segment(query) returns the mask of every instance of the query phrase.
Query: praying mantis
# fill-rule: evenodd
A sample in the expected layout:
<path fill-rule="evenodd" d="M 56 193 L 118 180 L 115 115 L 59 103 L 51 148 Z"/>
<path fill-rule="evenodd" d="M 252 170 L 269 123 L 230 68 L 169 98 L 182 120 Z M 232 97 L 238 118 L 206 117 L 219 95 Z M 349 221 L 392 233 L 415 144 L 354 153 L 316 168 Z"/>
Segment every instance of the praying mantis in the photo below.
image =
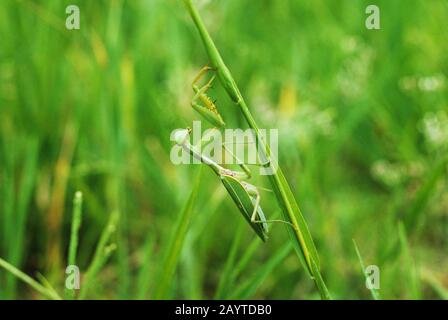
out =
<path fill-rule="evenodd" d="M 243 171 L 236 171 L 228 169 L 220 165 L 208 157 L 200 153 L 189 141 L 191 129 L 188 128 L 176 131 L 174 138 L 175 142 L 200 162 L 210 167 L 220 179 L 227 191 L 245 219 L 262 241 L 266 241 L 268 233 L 268 223 L 275 222 L 282 222 L 291 225 L 290 223 L 280 220 L 267 220 L 260 205 L 260 189 L 244 180 L 251 178 L 251 174 L 248 167 L 236 158 L 236 156 L 224 147 L 237 161 Z M 207 83 L 203 86 L 199 88 L 198 84 L 201 79 L 207 72 L 214 71 L 211 67 L 204 66 L 194 80 L 192 86 L 195 93 L 191 105 L 199 114 L 216 128 L 221 128 L 225 127 L 225 123 L 215 104 L 206 93 L 211 87 L 215 76 L 213 75 Z"/>
<path fill-rule="evenodd" d="M 238 109 L 248 125 L 254 132 L 255 141 L 260 152 L 260 158 L 268 164 L 276 169 L 269 177 L 269 181 L 286 223 L 292 227 L 287 228 L 290 238 L 300 262 L 314 283 L 322 299 L 332 299 L 320 271 L 320 259 L 311 234 L 306 221 L 301 211 L 289 184 L 282 170 L 275 159 L 271 157 L 271 151 L 269 146 L 264 141 L 258 125 L 249 108 L 231 72 L 227 66 L 192 0 L 183 0 L 186 8 L 198 32 L 208 57 L 211 65 L 214 69 L 221 85 L 225 90 L 229 98 Z"/>

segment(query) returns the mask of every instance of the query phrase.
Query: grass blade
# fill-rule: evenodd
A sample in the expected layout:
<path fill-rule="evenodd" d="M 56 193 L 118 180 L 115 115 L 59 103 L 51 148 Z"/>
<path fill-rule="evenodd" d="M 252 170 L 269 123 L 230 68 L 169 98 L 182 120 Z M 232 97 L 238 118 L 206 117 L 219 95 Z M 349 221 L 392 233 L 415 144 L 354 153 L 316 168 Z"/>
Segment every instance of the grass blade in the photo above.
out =
<path fill-rule="evenodd" d="M 231 277 L 231 282 L 234 282 L 235 280 L 247 266 L 254 255 L 255 255 L 256 251 L 262 243 L 256 239 L 254 239 L 245 249 L 243 254 L 238 263 L 233 270 Z M 273 219 L 277 219 L 278 214 L 279 216 L 279 211 L 276 211 L 272 216 Z"/>
<path fill-rule="evenodd" d="M 116 249 L 116 244 L 109 244 L 110 239 L 115 232 L 117 227 L 119 216 L 118 212 L 114 211 L 111 215 L 107 224 L 102 233 L 99 241 L 93 258 L 91 263 L 86 272 L 79 296 L 79 299 L 84 299 L 92 285 L 93 280 L 99 271 L 104 265 L 107 261 L 112 252 Z"/>
<path fill-rule="evenodd" d="M 263 283 L 265 278 L 290 254 L 293 248 L 292 244 L 288 243 L 274 255 L 260 268 L 246 281 L 242 283 L 239 287 L 235 289 L 235 293 L 232 295 L 232 299 L 247 299 L 253 296 L 258 288 Z"/>
<path fill-rule="evenodd" d="M 360 253 L 357 245 L 355 240 L 353 238 L 353 244 L 359 261 L 361 268 L 361 270 L 364 276 L 366 281 L 370 278 L 369 277 L 367 273 L 364 271 L 366 270 L 364 262 Z M 379 293 L 376 289 L 372 288 L 369 289 L 374 300 L 381 300 L 381 298 Z"/>
<path fill-rule="evenodd" d="M 63 300 L 54 290 L 51 290 L 42 285 L 32 278 L 1 258 L 0 259 L 0 267 L 4 268 L 4 269 L 17 278 L 21 280 L 30 286 L 42 295 L 49 299 L 56 300 Z"/>
<path fill-rule="evenodd" d="M 51 295 L 55 297 L 59 297 L 59 295 L 56 290 L 46 277 L 39 272 L 37 272 L 36 276 L 40 283 L 49 291 Z"/>
<path fill-rule="evenodd" d="M 19 148 L 13 148 L 7 151 L 5 155 L 8 159 L 5 168 L 5 176 L 9 179 L 4 183 L 8 182 L 9 186 L 4 186 L 7 191 L 4 212 L 4 217 L 5 247 L 8 248 L 5 257 L 11 263 L 16 266 L 21 267 L 23 262 L 24 250 L 26 225 L 28 218 L 28 208 L 32 197 L 35 184 L 38 159 L 39 144 L 38 140 L 33 138 L 26 142 L 23 150 Z M 5 291 L 5 298 L 10 299 L 14 298 L 16 291 L 16 278 L 9 274 L 6 276 Z M 19 166 L 21 172 L 20 181 L 16 186 L 14 182 L 14 170 L 18 170 Z M 14 143 L 20 144 L 20 139 Z M 23 157 L 23 163 L 19 160 Z"/>
<path fill-rule="evenodd" d="M 74 203 L 74 207 L 72 219 L 71 232 L 69 248 L 69 254 L 68 261 L 69 265 L 76 265 L 76 253 L 78 245 L 78 238 L 79 230 L 81 225 L 82 209 L 82 193 L 78 191 L 75 195 L 73 203 Z"/>
<path fill-rule="evenodd" d="M 235 236 L 230 248 L 226 263 L 225 264 L 224 269 L 221 273 L 220 279 L 216 293 L 214 299 L 222 299 L 226 296 L 229 289 L 233 285 L 232 272 L 235 268 L 236 259 L 239 247 L 241 243 L 242 232 L 243 230 L 242 225 L 243 224 L 239 223 Z"/>
<path fill-rule="evenodd" d="M 423 281 L 427 283 L 439 296 L 441 299 L 448 300 L 448 288 L 444 287 L 444 286 L 438 278 L 434 276 L 431 272 L 427 271 L 424 270 L 421 276 Z"/>
<path fill-rule="evenodd" d="M 200 169 L 187 202 L 178 218 L 170 240 L 168 243 L 165 256 L 161 265 L 159 276 L 158 286 L 155 288 L 154 299 L 164 299 L 168 297 L 168 292 L 170 288 L 170 283 L 173 278 L 188 229 L 188 226 L 191 219 L 195 201 L 196 200 L 200 184 L 201 170 Z"/>
<path fill-rule="evenodd" d="M 78 240 L 79 230 L 81 225 L 82 211 L 82 193 L 78 191 L 75 194 L 73 202 L 74 206 L 72 218 L 71 231 L 69 247 L 68 261 L 68 265 L 71 266 L 76 265 L 76 257 L 79 239 Z M 70 298 L 73 299 L 75 298 L 75 290 L 70 290 L 66 289 L 66 299 Z"/>

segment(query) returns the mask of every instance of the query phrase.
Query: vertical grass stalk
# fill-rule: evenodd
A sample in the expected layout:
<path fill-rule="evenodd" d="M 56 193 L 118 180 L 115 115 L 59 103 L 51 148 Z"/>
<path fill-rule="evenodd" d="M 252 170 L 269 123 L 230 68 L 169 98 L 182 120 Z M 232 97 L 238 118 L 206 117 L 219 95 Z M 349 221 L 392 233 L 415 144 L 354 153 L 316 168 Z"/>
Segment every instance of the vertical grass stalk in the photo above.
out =
<path fill-rule="evenodd" d="M 116 248 L 116 243 L 109 243 L 112 237 L 116 231 L 119 218 L 119 213 L 115 210 L 110 216 L 108 222 L 101 235 L 98 243 L 96 248 L 94 256 L 85 274 L 84 279 L 79 295 L 79 299 L 85 299 L 89 290 L 95 282 L 95 278 L 99 272 L 106 263 L 112 253 Z"/>
<path fill-rule="evenodd" d="M 76 265 L 76 258 L 79 239 L 79 230 L 81 225 L 82 207 L 82 193 L 79 191 L 75 193 L 73 203 L 74 207 L 73 211 L 71 229 L 68 258 L 68 265 L 71 266 Z M 70 298 L 73 299 L 75 298 L 75 289 L 66 289 L 66 299 Z"/>

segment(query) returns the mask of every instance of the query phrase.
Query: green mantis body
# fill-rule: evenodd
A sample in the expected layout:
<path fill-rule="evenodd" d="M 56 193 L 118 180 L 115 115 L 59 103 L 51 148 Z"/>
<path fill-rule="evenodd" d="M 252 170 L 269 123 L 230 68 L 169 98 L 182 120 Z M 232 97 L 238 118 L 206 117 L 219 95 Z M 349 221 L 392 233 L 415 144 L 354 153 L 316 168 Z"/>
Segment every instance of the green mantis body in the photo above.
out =
<path fill-rule="evenodd" d="M 232 155 L 236 159 L 238 164 L 243 171 L 234 171 L 223 167 L 208 157 L 204 155 L 194 146 L 189 143 L 190 129 L 183 129 L 176 132 L 174 140 L 180 146 L 184 149 L 196 159 L 208 166 L 219 176 L 221 181 L 243 216 L 262 241 L 266 241 L 268 232 L 268 223 L 277 222 L 285 223 L 294 228 L 291 223 L 281 220 L 267 220 L 260 205 L 260 195 L 259 188 L 243 180 L 251 178 L 251 173 L 248 167 L 243 163 L 229 150 L 223 145 L 224 149 Z M 206 93 L 216 76 L 212 76 L 204 86 L 198 87 L 199 80 L 209 71 L 217 72 L 213 68 L 206 66 L 200 70 L 194 80 L 192 85 L 195 95 L 191 104 L 192 108 L 200 114 L 210 123 L 216 128 L 221 128 L 226 125 L 214 102 Z M 203 145 L 203 139 L 198 144 Z"/>
<path fill-rule="evenodd" d="M 174 136 L 174 141 L 196 159 L 202 163 L 210 167 L 220 179 L 227 191 L 245 219 L 263 242 L 267 240 L 268 228 L 268 223 L 279 222 L 284 223 L 295 229 L 296 227 L 289 222 L 281 220 L 267 220 L 260 205 L 260 196 L 259 189 L 245 180 L 251 178 L 251 173 L 248 167 L 243 163 L 223 144 L 222 147 L 236 159 L 238 164 L 242 171 L 237 171 L 231 170 L 222 166 L 200 152 L 197 147 L 190 144 L 189 139 L 191 129 L 188 128 L 177 131 Z M 193 81 L 192 87 L 195 95 L 191 103 L 192 108 L 217 129 L 223 128 L 225 123 L 215 103 L 207 94 L 207 90 L 210 89 L 215 78 L 214 74 L 202 87 L 198 85 L 202 77 L 208 72 L 217 72 L 213 67 L 204 66 L 200 71 Z M 198 142 L 201 147 L 205 141 L 204 137 Z M 260 165 L 265 166 L 266 163 Z"/>
<path fill-rule="evenodd" d="M 246 171 L 235 171 L 222 167 L 211 159 L 198 152 L 194 146 L 189 143 L 189 129 L 184 129 L 176 132 L 175 139 L 176 143 L 187 151 L 194 157 L 211 168 L 218 176 L 234 202 L 237 206 L 245 219 L 260 238 L 261 240 L 266 241 L 268 232 L 267 221 L 260 205 L 260 194 L 257 187 L 242 180 L 249 178 L 250 176 Z"/>
<path fill-rule="evenodd" d="M 176 132 L 175 139 L 176 143 L 198 160 L 210 167 L 219 177 L 224 186 L 246 220 L 261 239 L 266 242 L 268 229 L 266 219 L 260 204 L 260 194 L 258 188 L 243 180 L 251 178 L 250 169 L 238 160 L 239 165 L 243 171 L 234 171 L 223 167 L 211 159 L 198 152 L 195 146 L 191 145 L 188 140 L 190 132 L 189 128 Z M 194 80 L 192 85 L 195 95 L 192 101 L 191 106 L 209 122 L 216 128 L 221 128 L 226 125 L 215 104 L 206 93 L 211 86 L 215 76 L 212 76 L 210 80 L 202 87 L 198 86 L 199 81 L 207 72 L 215 70 L 207 66 L 202 68 Z M 228 149 L 224 147 L 232 156 L 236 158 Z"/>

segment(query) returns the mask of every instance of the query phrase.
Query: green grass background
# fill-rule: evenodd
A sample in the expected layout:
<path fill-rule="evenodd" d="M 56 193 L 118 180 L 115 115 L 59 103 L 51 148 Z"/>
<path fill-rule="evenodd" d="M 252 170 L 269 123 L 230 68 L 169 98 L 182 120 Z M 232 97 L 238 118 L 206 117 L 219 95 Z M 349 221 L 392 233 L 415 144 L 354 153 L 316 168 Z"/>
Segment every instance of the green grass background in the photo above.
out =
<path fill-rule="evenodd" d="M 189 126 L 200 117 L 189 107 L 192 96 L 191 81 L 207 59 L 196 30 L 180 0 L 44 0 L 4 0 L 0 2 L 0 257 L 32 276 L 42 273 L 59 292 L 63 292 L 75 191 L 83 192 L 83 211 L 77 260 L 83 275 L 91 263 L 99 238 L 112 214 L 116 218 L 115 229 L 108 243 L 117 246 L 91 279 L 87 299 L 195 298 L 314 299 L 319 297 L 291 249 L 284 226 L 272 225 L 269 242 L 262 244 L 241 217 L 224 188 L 209 169 L 202 170 L 193 210 L 184 210 L 200 166 L 175 166 L 170 162 L 171 130 Z M 381 297 L 388 299 L 448 298 L 448 198 L 447 167 L 448 133 L 448 58 L 448 2 L 441 0 L 374 1 L 381 8 L 381 30 L 365 29 L 365 7 L 373 1 L 332 0 L 241 0 L 197 1 L 201 13 L 261 128 L 280 128 L 279 159 L 308 223 L 320 256 L 323 276 L 334 299 L 370 299 L 352 240 L 356 240 L 365 265 L 377 264 L 381 271 Z M 1 269 L 0 274 L 0 299 L 37 299 L 43 297 Z M 230 128 L 245 127 L 242 117 L 217 83 L 211 93 Z M 76 3 L 81 9 L 81 30 L 65 30 L 65 7 Z M 263 193 L 261 205 L 268 217 L 280 216 L 273 194 Z M 254 178 L 256 185 L 268 187 L 265 179 Z"/>

